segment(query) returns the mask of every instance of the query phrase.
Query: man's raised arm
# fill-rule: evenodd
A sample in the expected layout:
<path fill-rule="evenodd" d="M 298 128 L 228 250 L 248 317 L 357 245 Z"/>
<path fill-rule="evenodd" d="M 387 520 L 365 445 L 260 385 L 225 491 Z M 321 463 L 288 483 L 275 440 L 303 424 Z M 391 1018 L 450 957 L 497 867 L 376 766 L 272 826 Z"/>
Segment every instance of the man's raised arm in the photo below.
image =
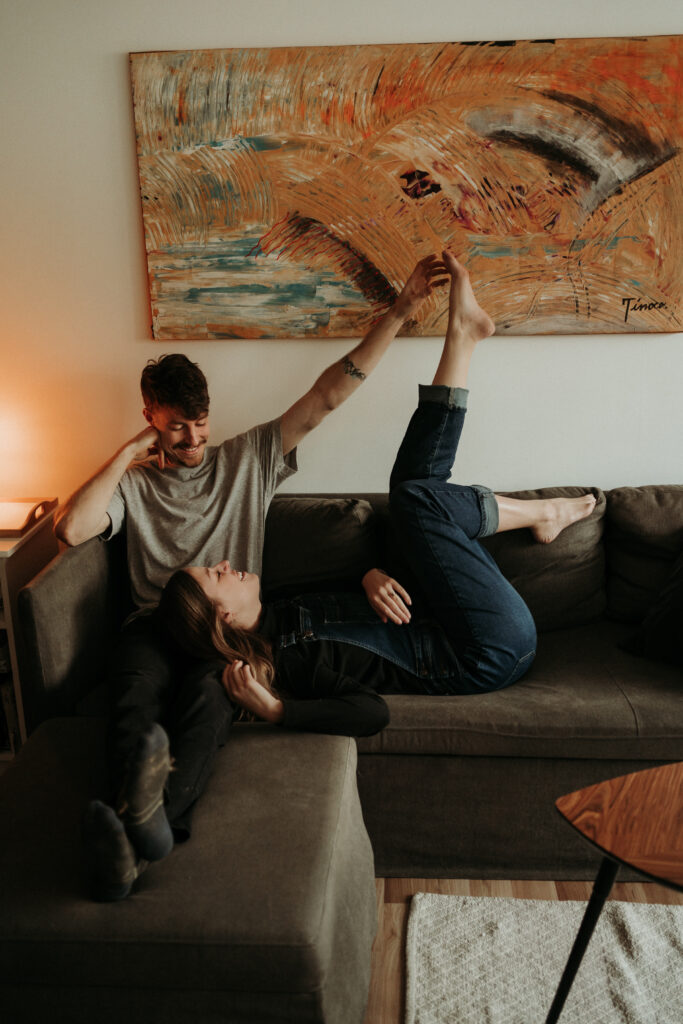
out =
<path fill-rule="evenodd" d="M 153 427 L 147 427 L 128 442 L 63 504 L 57 511 L 54 530 L 57 538 L 70 546 L 75 546 L 101 533 L 108 528 L 110 521 L 106 511 L 119 481 L 132 462 L 146 457 L 157 450 L 158 433 Z"/>
<path fill-rule="evenodd" d="M 296 447 L 300 440 L 352 394 L 377 364 L 405 321 L 414 316 L 422 303 L 432 292 L 434 288 L 448 283 L 447 269 L 443 261 L 435 256 L 429 256 L 419 262 L 411 274 L 393 306 L 370 330 L 358 346 L 323 372 L 308 392 L 288 409 L 281 418 L 282 443 L 284 456 Z"/>

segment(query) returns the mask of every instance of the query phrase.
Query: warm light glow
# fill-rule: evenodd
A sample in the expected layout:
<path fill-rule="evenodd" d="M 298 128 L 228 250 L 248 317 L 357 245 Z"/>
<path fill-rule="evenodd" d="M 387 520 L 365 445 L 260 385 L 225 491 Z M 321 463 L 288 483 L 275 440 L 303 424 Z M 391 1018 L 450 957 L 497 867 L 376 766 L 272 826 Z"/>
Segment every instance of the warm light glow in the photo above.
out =
<path fill-rule="evenodd" d="M 35 476 L 35 445 L 36 423 L 30 414 L 30 402 L 6 401 L 4 394 L 0 403 L 0 437 L 2 441 L 2 457 L 0 461 L 0 499 L 4 500 L 11 499 L 13 495 L 22 496 L 36 492 L 35 482 L 32 486 L 29 480 Z"/>

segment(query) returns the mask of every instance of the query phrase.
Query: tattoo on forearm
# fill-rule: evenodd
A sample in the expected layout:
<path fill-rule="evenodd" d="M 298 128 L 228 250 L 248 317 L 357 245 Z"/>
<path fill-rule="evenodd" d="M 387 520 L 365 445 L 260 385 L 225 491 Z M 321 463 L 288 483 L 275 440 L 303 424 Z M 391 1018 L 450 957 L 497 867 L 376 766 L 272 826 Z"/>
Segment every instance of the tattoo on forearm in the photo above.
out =
<path fill-rule="evenodd" d="M 356 367 L 350 358 L 344 357 L 342 364 L 344 372 L 354 378 L 364 381 L 366 378 L 366 374 Z"/>

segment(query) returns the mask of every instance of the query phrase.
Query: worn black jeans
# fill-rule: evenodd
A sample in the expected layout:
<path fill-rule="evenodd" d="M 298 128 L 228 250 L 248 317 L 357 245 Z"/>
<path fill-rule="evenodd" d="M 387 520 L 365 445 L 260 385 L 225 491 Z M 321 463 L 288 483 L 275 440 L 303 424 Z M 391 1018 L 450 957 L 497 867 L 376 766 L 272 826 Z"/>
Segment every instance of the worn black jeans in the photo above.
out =
<path fill-rule="evenodd" d="M 191 661 L 162 632 L 153 614 L 140 616 L 124 626 L 112 659 L 109 673 L 110 725 L 108 736 L 108 759 L 112 802 L 114 806 L 124 780 L 129 760 L 141 735 L 156 721 L 168 732 L 174 765 L 168 779 L 165 796 L 166 813 L 177 840 L 181 841 L 190 835 L 192 807 L 203 789 L 212 770 L 217 751 L 225 742 L 235 712 L 220 682 L 220 670 L 216 664 Z"/>

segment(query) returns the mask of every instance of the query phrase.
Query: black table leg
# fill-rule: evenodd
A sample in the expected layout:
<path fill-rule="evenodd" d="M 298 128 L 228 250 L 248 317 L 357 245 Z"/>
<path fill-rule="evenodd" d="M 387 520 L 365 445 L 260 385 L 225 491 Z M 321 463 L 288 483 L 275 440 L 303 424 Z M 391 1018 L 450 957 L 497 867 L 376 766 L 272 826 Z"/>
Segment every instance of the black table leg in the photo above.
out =
<path fill-rule="evenodd" d="M 595 881 L 590 899 L 548 1015 L 545 1024 L 556 1024 L 561 1012 L 605 902 L 609 895 L 619 870 L 619 864 L 606 856 L 602 862 Z"/>

